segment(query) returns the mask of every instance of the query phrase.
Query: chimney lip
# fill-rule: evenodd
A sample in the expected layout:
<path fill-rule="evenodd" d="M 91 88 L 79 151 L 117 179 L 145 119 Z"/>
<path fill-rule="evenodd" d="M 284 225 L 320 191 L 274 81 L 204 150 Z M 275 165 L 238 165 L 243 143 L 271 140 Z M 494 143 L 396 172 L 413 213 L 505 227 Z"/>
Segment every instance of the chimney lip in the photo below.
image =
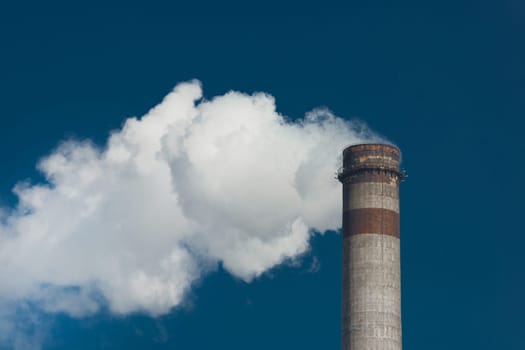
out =
<path fill-rule="evenodd" d="M 399 181 L 403 181 L 406 175 L 405 171 L 400 167 L 401 159 L 401 154 L 398 147 L 389 143 L 362 143 L 346 147 L 343 151 L 343 165 L 337 171 L 336 176 L 339 181 L 344 183 L 358 174 L 365 174 L 371 172 L 387 172 L 395 175 Z"/>
<path fill-rule="evenodd" d="M 398 155 L 401 155 L 401 152 L 399 148 L 395 145 L 391 143 L 369 142 L 371 143 L 362 143 L 350 145 L 345 147 L 343 151 L 343 154 L 347 154 L 345 153 L 350 152 L 357 151 L 367 149 L 381 149 L 393 151 Z"/>

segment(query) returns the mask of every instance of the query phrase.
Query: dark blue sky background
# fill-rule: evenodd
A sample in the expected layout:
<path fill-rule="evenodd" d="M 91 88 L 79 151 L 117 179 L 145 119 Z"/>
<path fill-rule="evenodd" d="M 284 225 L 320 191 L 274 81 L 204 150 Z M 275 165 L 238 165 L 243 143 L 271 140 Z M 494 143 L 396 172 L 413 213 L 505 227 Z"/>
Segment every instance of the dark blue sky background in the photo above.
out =
<path fill-rule="evenodd" d="M 198 77 L 203 83 L 205 96 L 210 97 L 233 89 L 247 92 L 264 91 L 276 96 L 279 112 L 296 119 L 316 106 L 327 106 L 342 118 L 358 117 L 401 147 L 409 177 L 402 187 L 402 286 L 404 349 L 525 349 L 525 282 L 523 209 L 525 164 L 523 134 L 525 110 L 525 4 L 518 0 L 478 1 L 399 2 L 361 1 L 307 3 L 251 2 L 127 2 L 106 4 L 91 2 L 22 2 L 0 5 L 0 205 L 14 205 L 11 189 L 18 180 L 40 180 L 34 164 L 64 138 L 90 138 L 99 144 L 130 115 L 143 115 L 178 82 Z M 189 306 L 158 319 L 137 315 L 119 319 L 108 314 L 77 320 L 62 315 L 47 319 L 45 349 L 338 349 L 340 345 L 340 236 L 334 232 L 315 238 L 302 267 L 280 267 L 249 285 L 221 272 L 209 276 L 191 293 Z M 315 260 L 320 264 L 318 272 L 307 272 Z"/>

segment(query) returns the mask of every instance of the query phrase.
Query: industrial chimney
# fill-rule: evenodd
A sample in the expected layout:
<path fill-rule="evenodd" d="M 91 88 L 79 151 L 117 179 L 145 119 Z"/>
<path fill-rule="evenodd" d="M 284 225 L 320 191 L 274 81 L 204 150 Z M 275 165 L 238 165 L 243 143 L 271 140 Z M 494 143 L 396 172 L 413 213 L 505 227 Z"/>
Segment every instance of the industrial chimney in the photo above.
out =
<path fill-rule="evenodd" d="M 361 144 L 348 147 L 343 151 L 343 166 L 338 173 L 338 179 L 343 183 L 343 232 L 342 321 L 342 350 L 402 350 L 401 316 L 400 273 L 399 184 L 405 175 L 400 168 L 400 150 L 392 145 L 380 144 Z"/>

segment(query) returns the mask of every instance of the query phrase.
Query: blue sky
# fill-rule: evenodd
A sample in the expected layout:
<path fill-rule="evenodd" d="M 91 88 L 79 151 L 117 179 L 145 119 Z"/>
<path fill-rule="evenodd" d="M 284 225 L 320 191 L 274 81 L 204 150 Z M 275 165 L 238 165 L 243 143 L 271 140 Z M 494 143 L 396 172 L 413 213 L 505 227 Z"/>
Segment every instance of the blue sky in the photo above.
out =
<path fill-rule="evenodd" d="M 180 82 L 196 78 L 202 82 L 204 96 L 209 99 L 233 89 L 248 93 L 263 91 L 275 96 L 278 112 L 296 120 L 315 107 L 326 106 L 341 118 L 361 118 L 374 130 L 397 144 L 403 150 L 403 164 L 409 175 L 401 190 L 403 343 L 405 349 L 524 349 L 523 324 L 525 281 L 522 246 L 525 242 L 520 217 L 523 206 L 524 146 L 521 138 L 525 108 L 525 7 L 518 1 L 476 1 L 404 2 L 393 6 L 390 2 L 250 3 L 241 2 L 184 4 L 161 2 L 150 4 L 129 1 L 109 4 L 36 3 L 4 4 L 0 6 L 0 112 L 1 206 L 12 207 L 17 203 L 11 188 L 21 180 L 44 181 L 34 165 L 65 139 L 89 139 L 99 145 L 130 116 L 142 116 Z M 340 348 L 340 237 L 335 231 L 313 237 L 310 252 L 301 259 L 301 266 L 280 265 L 248 284 L 221 268 L 198 282 L 186 297 L 185 305 L 157 319 L 138 313 L 122 317 L 105 310 L 83 318 L 41 313 L 30 303 L 17 306 L 15 322 L 23 336 L 47 349 L 133 349 L 276 348 Z"/>

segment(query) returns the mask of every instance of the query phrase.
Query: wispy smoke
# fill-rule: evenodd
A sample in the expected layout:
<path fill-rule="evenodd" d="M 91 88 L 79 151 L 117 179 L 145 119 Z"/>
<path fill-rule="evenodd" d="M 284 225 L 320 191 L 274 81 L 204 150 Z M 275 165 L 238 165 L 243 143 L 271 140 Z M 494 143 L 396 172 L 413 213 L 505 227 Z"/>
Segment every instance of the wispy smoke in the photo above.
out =
<path fill-rule="evenodd" d="M 203 101 L 200 82 L 181 83 L 158 105 L 141 118 L 129 118 L 121 129 L 112 133 L 104 147 L 99 147 L 88 141 L 66 141 L 39 163 L 38 167 L 48 181 L 44 184 L 19 183 L 14 190 L 20 200 L 16 208 L 4 209 L 0 219 L 0 299 L 14 302 L 28 300 L 38 304 L 42 310 L 80 316 L 95 313 L 103 304 L 115 313 L 124 314 L 137 311 L 159 316 L 180 304 L 193 283 L 220 263 L 234 276 L 249 281 L 282 262 L 296 257 L 308 250 L 311 228 L 321 232 L 340 227 L 340 187 L 333 175 L 338 166 L 340 153 L 344 145 L 377 139 L 363 125 L 342 120 L 325 110 L 316 110 L 292 123 L 276 112 L 274 97 L 261 93 L 250 95 L 234 92 Z"/>

